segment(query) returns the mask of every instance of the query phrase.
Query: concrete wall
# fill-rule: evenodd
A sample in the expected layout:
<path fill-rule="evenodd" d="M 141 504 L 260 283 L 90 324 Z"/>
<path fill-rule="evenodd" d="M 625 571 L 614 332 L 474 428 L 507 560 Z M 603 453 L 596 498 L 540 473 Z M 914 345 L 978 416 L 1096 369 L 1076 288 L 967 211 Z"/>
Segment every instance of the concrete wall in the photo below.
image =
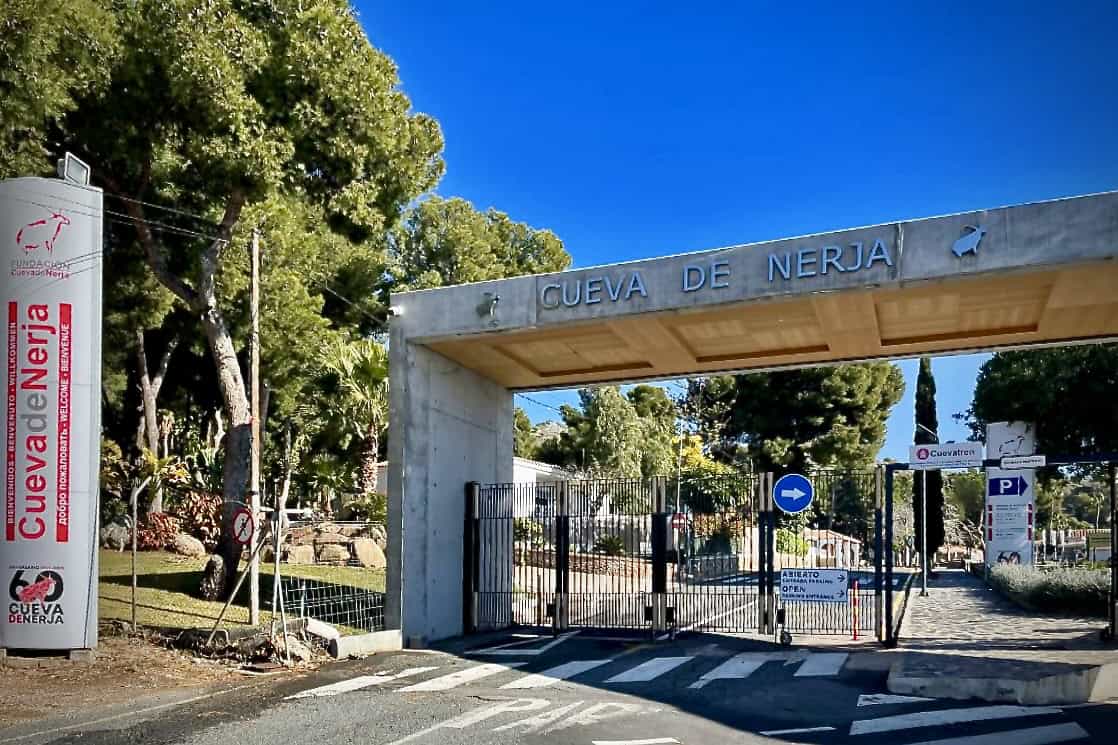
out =
<path fill-rule="evenodd" d="M 417 645 L 462 633 L 462 550 L 465 484 L 470 481 L 503 482 L 512 481 L 512 396 L 509 391 L 422 346 L 408 343 L 399 325 L 393 329 L 390 350 L 390 418 L 393 428 L 389 443 L 389 562 L 387 622 L 390 628 L 401 628 L 406 645 Z"/>

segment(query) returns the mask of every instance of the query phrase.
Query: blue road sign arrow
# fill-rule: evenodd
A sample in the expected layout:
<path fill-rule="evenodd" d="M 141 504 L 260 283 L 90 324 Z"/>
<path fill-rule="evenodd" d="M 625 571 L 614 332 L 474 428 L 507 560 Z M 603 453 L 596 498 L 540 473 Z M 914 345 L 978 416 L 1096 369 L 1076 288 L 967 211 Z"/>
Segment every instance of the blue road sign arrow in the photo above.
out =
<path fill-rule="evenodd" d="M 988 496 L 1016 496 L 1023 495 L 1028 489 L 1028 481 L 1023 477 L 1019 475 L 1017 476 L 1003 478 L 999 477 L 990 479 L 988 485 Z"/>
<path fill-rule="evenodd" d="M 806 510 L 813 500 L 813 488 L 809 480 L 804 475 L 792 473 L 781 477 L 773 486 L 773 499 L 776 506 L 783 511 L 790 514 L 796 514 Z"/>

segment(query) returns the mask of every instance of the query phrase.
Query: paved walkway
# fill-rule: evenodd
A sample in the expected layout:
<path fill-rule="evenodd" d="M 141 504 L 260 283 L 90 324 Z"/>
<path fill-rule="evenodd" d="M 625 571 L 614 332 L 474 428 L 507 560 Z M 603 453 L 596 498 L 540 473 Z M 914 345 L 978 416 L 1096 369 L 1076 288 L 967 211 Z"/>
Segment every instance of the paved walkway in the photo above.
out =
<path fill-rule="evenodd" d="M 980 698 L 985 700 L 1028 704 L 1077 703 L 1118 695 L 1118 675 L 1099 672 L 1118 664 L 1118 648 L 1103 643 L 1099 632 L 1105 625 L 1104 619 L 1038 614 L 1021 609 L 985 586 L 983 581 L 960 570 L 944 570 L 929 583 L 929 595 L 921 598 L 919 584 L 913 585 L 900 632 L 900 657 L 891 669 L 888 685 L 891 692 L 954 698 Z"/>
<path fill-rule="evenodd" d="M 929 583 L 929 595 L 921 598 L 919 581 L 914 581 L 901 631 L 901 644 L 906 650 L 988 658 L 1043 660 L 1092 664 L 1097 660 L 1108 662 L 1118 659 L 1118 650 L 1102 644 L 1099 633 L 1105 625 L 1105 619 L 1047 615 L 1025 611 L 985 586 L 982 580 L 959 570 L 939 570 Z"/>

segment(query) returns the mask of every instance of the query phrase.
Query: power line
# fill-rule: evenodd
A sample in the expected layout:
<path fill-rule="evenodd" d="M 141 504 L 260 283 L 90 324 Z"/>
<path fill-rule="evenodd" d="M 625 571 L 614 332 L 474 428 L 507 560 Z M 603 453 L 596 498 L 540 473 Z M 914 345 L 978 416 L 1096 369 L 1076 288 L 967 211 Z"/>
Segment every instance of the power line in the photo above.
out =
<path fill-rule="evenodd" d="M 563 410 L 559 408 L 543 402 L 522 393 L 516 393 L 515 395 L 538 406 L 549 409 L 563 415 Z"/>

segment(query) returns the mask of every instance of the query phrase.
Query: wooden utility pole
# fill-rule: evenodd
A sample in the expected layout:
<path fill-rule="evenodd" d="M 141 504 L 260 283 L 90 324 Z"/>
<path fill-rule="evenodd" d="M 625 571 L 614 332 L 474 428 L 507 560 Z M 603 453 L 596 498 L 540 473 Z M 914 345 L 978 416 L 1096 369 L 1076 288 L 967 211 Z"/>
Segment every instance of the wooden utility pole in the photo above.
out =
<path fill-rule="evenodd" d="M 259 555 L 256 549 L 259 538 L 260 494 L 261 420 L 260 393 L 260 344 L 259 325 L 260 261 L 259 230 L 254 228 L 251 244 L 250 271 L 250 320 L 251 326 L 250 347 L 251 442 L 249 495 L 250 507 L 255 527 L 250 544 L 250 625 L 259 625 L 260 596 Z"/>

